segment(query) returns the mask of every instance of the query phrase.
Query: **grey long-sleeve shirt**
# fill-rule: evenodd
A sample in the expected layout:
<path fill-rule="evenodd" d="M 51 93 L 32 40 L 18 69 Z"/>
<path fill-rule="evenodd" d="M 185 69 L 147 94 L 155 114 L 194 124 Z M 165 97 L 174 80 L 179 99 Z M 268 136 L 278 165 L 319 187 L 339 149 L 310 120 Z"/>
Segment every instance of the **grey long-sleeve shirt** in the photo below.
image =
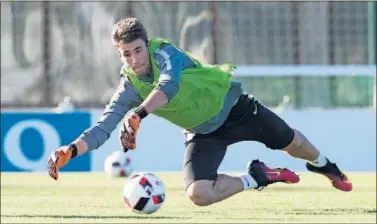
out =
<path fill-rule="evenodd" d="M 141 104 L 143 100 L 136 89 L 132 85 L 126 77 L 122 77 L 119 85 L 116 91 L 113 95 L 109 103 L 106 107 L 101 117 L 96 124 L 84 132 L 80 137 L 82 139 L 87 143 L 89 151 L 96 149 L 105 143 L 113 131 L 122 120 L 129 110 Z M 160 70 L 159 84 L 156 88 L 164 92 L 166 95 L 169 101 L 178 93 L 180 81 L 181 71 L 184 69 L 191 68 L 195 66 L 194 62 L 187 56 L 170 44 L 163 44 L 155 51 L 154 55 L 156 63 Z M 231 87 L 224 99 L 224 104 L 222 110 L 212 118 L 187 131 L 187 132 L 204 134 L 212 132 L 221 126 L 226 119 L 231 109 L 238 100 L 243 91 L 240 82 L 232 81 L 231 83 Z M 148 76 L 143 77 L 143 80 L 152 83 L 153 81 L 153 74 L 149 74 Z"/>

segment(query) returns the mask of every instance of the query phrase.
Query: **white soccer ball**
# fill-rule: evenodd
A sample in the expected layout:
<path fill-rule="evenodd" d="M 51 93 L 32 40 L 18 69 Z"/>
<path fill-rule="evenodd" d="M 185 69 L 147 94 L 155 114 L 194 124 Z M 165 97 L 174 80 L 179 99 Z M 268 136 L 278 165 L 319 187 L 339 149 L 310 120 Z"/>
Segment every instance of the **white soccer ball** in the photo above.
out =
<path fill-rule="evenodd" d="M 110 154 L 109 154 L 105 160 L 104 167 L 104 169 L 107 175 L 114 177 L 128 177 L 133 171 L 132 162 L 131 157 L 122 151 L 116 151 Z"/>
<path fill-rule="evenodd" d="M 123 193 L 124 200 L 128 207 L 134 212 L 140 214 L 151 214 L 157 211 L 163 204 L 165 200 L 165 187 L 163 181 L 155 175 L 151 173 L 140 173 L 134 175 L 128 179 L 124 186 Z"/>

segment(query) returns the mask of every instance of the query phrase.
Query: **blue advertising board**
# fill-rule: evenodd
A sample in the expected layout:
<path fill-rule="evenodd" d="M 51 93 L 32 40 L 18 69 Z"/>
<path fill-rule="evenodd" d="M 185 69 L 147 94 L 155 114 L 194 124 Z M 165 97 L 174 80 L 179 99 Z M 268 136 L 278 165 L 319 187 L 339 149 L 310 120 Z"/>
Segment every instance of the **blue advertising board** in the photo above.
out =
<path fill-rule="evenodd" d="M 15 113 L 9 112 L 1 112 L 1 171 L 13 171 L 17 172 L 24 171 L 47 171 L 47 165 L 50 154 L 62 145 L 66 145 L 77 138 L 84 130 L 90 127 L 91 123 L 91 114 L 87 112 L 61 113 L 51 113 L 47 112 L 37 113 L 32 112 L 28 113 L 19 112 Z M 71 160 L 61 171 L 90 171 L 91 165 L 90 153 Z"/>

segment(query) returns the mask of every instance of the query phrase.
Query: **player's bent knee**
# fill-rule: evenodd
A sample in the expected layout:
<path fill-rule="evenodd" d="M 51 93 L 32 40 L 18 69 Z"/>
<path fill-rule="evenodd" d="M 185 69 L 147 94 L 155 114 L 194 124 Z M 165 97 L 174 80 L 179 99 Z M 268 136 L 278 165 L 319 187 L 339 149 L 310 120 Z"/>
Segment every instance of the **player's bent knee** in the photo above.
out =
<path fill-rule="evenodd" d="M 196 181 L 189 185 L 187 189 L 186 193 L 189 198 L 195 205 L 200 206 L 205 206 L 209 205 L 213 203 L 213 182 L 215 181 L 207 180 L 198 180 L 200 181 Z"/>
<path fill-rule="evenodd" d="M 293 129 L 294 132 L 294 136 L 290 144 L 282 149 L 280 150 L 288 152 L 292 150 L 296 149 L 301 146 L 302 141 L 301 138 L 301 134 L 297 129 Z"/>

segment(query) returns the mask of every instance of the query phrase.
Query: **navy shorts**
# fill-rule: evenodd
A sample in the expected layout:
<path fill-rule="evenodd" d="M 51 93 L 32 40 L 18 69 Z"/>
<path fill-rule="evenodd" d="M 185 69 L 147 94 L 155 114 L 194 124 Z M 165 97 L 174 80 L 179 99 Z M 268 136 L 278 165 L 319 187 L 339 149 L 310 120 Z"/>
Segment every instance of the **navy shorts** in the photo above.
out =
<path fill-rule="evenodd" d="M 294 130 L 283 120 L 273 112 L 264 106 L 252 97 L 250 97 L 246 94 L 242 94 L 237 103 L 233 106 L 227 119 L 222 126 L 213 132 L 206 134 L 196 134 L 193 138 L 186 142 L 186 149 L 184 159 L 184 179 L 186 188 L 195 181 L 200 180 L 217 180 L 217 171 L 225 155 L 228 146 L 235 143 L 243 141 L 256 141 L 264 144 L 271 149 L 281 149 L 286 147 L 292 142 L 294 135 Z"/>

